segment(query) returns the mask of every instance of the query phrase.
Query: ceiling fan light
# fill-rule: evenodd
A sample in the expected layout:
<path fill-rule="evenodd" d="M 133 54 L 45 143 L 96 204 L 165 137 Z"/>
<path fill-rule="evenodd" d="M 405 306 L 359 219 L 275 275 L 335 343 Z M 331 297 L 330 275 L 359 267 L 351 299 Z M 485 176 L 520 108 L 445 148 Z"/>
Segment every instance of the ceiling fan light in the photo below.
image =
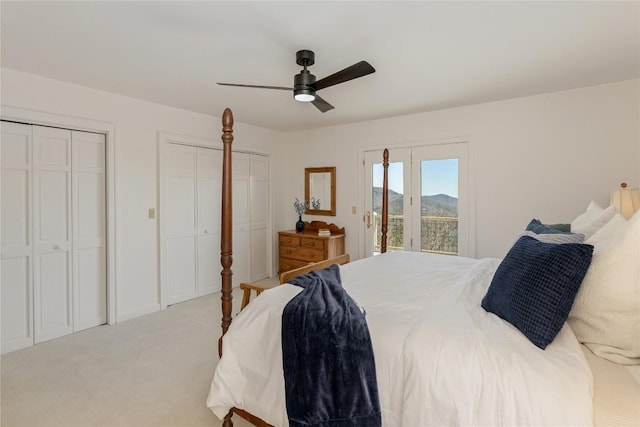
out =
<path fill-rule="evenodd" d="M 295 89 L 294 92 L 294 99 L 301 102 L 311 102 L 315 100 L 315 91 L 310 89 Z"/>

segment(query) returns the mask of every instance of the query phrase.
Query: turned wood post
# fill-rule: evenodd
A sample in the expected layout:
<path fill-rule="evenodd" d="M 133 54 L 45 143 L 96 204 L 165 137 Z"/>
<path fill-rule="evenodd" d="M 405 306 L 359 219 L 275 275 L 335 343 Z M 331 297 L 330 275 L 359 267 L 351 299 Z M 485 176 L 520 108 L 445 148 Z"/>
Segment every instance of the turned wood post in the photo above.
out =
<path fill-rule="evenodd" d="M 233 410 L 230 410 L 223 420 L 222 427 L 233 427 L 232 414 L 233 416 Z"/>
<path fill-rule="evenodd" d="M 387 242 L 388 220 L 388 177 L 389 155 L 389 151 L 385 148 L 383 152 L 383 177 L 382 200 L 382 210 L 381 233 L 381 253 L 386 253 L 387 249 Z"/>
<path fill-rule="evenodd" d="M 232 152 L 231 147 L 233 140 L 233 115 L 231 109 L 225 108 L 222 118 L 223 165 L 222 178 L 222 188 L 221 261 L 222 268 L 221 275 L 222 334 L 219 339 L 218 346 L 219 356 L 222 357 L 222 337 L 227 331 L 232 319 L 232 271 L 231 267 L 232 263 Z"/>

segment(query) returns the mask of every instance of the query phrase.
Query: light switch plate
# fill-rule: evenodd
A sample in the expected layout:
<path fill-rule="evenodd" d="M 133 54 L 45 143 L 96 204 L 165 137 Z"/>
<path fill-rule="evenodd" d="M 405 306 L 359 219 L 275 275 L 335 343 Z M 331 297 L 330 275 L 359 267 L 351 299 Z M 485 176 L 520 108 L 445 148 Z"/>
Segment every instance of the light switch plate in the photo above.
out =
<path fill-rule="evenodd" d="M 151 219 L 155 219 L 155 208 L 149 208 L 148 213 L 148 218 Z"/>

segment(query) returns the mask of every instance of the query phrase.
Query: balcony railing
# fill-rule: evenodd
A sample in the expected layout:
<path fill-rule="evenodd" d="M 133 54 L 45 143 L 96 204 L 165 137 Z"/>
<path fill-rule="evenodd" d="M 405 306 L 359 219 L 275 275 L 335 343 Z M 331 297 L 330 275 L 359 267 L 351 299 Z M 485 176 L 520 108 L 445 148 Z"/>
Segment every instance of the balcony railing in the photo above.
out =
<path fill-rule="evenodd" d="M 420 247 L 422 252 L 456 255 L 458 254 L 458 218 L 452 217 L 421 216 L 421 243 Z M 402 215 L 389 215 L 388 220 L 387 245 L 387 250 L 403 250 L 404 234 L 403 236 L 404 228 L 403 223 L 404 219 Z M 374 252 L 380 252 L 381 228 L 381 216 L 374 214 L 373 218 L 374 232 Z"/>

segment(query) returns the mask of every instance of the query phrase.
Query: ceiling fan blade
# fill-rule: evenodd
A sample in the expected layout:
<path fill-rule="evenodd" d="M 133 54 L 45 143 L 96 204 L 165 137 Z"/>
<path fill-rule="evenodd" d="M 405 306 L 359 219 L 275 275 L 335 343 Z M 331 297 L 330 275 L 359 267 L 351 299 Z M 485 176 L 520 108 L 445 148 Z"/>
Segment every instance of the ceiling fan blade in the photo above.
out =
<path fill-rule="evenodd" d="M 361 61 L 353 65 L 317 81 L 314 86 L 316 90 L 318 90 L 364 76 L 375 72 L 375 70 L 367 61 Z"/>
<path fill-rule="evenodd" d="M 239 84 L 225 83 L 221 83 L 219 82 L 216 84 L 226 86 L 242 87 L 257 88 L 268 89 L 287 90 L 292 91 L 293 89 L 294 88 L 275 86 L 253 85 Z"/>
<path fill-rule="evenodd" d="M 323 113 L 324 113 L 332 109 L 334 109 L 334 107 L 326 101 L 320 97 L 316 93 L 314 101 L 311 101 L 312 104 Z"/>

